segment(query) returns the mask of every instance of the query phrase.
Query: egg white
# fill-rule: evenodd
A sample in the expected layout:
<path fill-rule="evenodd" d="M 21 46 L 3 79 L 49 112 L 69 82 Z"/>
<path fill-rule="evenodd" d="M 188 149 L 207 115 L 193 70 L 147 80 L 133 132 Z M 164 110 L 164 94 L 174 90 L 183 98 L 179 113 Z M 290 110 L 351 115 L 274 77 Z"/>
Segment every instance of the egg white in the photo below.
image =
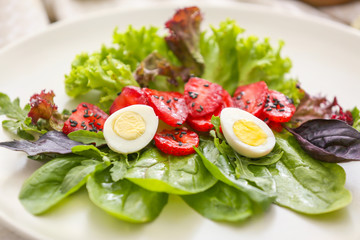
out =
<path fill-rule="evenodd" d="M 121 109 L 115 112 L 107 118 L 105 122 L 103 131 L 105 139 L 109 148 L 118 153 L 127 154 L 139 151 L 147 145 L 153 138 L 157 130 L 159 124 L 159 120 L 154 111 L 150 106 L 138 104 L 139 105 L 132 105 Z M 140 115 L 143 119 L 145 123 L 145 131 L 142 135 L 137 138 L 133 140 L 127 140 L 117 135 L 113 128 L 114 123 L 117 119 L 119 115 L 128 111 L 134 112 Z"/>
<path fill-rule="evenodd" d="M 238 108 L 224 108 L 221 113 L 220 116 L 221 127 L 226 140 L 231 147 L 237 152 L 242 155 L 246 157 L 253 158 L 258 158 L 266 155 L 271 152 L 275 145 L 276 140 L 274 135 L 272 131 L 265 122 L 246 111 L 242 110 Z M 252 146 L 245 143 L 240 140 L 235 134 L 233 130 L 233 126 L 235 122 L 242 119 L 246 120 L 251 121 L 261 128 L 267 136 L 266 141 L 262 144 L 258 146 Z"/>

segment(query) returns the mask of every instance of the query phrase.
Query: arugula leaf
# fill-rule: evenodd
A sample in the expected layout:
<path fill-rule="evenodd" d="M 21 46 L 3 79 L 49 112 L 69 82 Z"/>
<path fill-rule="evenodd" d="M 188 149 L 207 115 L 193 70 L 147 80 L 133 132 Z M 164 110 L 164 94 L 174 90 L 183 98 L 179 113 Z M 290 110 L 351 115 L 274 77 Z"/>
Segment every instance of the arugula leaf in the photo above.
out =
<path fill-rule="evenodd" d="M 94 132 L 92 132 L 84 130 L 79 130 L 69 133 L 67 136 L 72 140 L 86 144 L 91 144 L 95 143 L 96 147 L 97 145 L 98 147 L 106 144 L 106 142 L 102 131 Z"/>
<path fill-rule="evenodd" d="M 142 187 L 151 191 L 172 193 L 173 194 L 190 194 L 203 191 L 209 188 L 215 184 L 217 180 L 207 171 L 203 164 L 199 155 L 197 154 L 193 154 L 185 156 L 178 156 L 168 155 L 161 152 L 156 147 L 152 147 L 141 154 L 140 158 L 129 168 L 125 176 L 125 178 Z"/>
<path fill-rule="evenodd" d="M 230 186 L 224 183 L 219 181 L 214 186 L 207 190 L 203 192 L 191 195 L 182 195 L 181 198 L 192 208 L 196 211 L 203 216 L 212 220 L 219 221 L 225 221 L 234 222 L 244 220 L 248 218 L 253 215 L 253 205 L 251 201 L 247 195 L 237 189 Z"/>
<path fill-rule="evenodd" d="M 24 183 L 20 192 L 19 199 L 23 206 L 31 213 L 37 215 L 43 213 L 55 205 L 63 199 L 80 188 L 84 183 L 84 181 L 76 181 L 76 184 L 72 184 L 67 187 L 65 191 L 61 190 L 65 177 L 71 169 L 80 165 L 85 158 L 76 156 L 70 156 L 68 157 L 60 157 L 48 162 L 35 171 Z"/>
<path fill-rule="evenodd" d="M 50 131 L 40 137 L 37 141 L 33 142 L 28 141 L 24 140 L 16 140 L 8 142 L 4 142 L 0 143 L 0 147 L 4 147 L 16 151 L 21 151 L 25 152 L 29 155 L 35 155 L 47 153 L 51 153 L 66 154 L 71 153 L 72 147 L 82 144 L 72 140 L 70 140 L 67 136 L 61 132 L 54 131 Z"/>
<path fill-rule="evenodd" d="M 29 140 L 35 140 L 34 133 L 44 134 L 47 130 L 39 130 L 37 126 L 32 123 L 31 118 L 27 116 L 27 115 L 30 110 L 30 105 L 28 104 L 22 109 L 20 106 L 20 102 L 18 98 L 17 98 L 11 102 L 10 98 L 5 94 L 0 92 L 0 115 L 4 115 L 13 120 L 4 120 L 1 125 L 8 131 L 24 139 Z"/>
<path fill-rule="evenodd" d="M 344 207 L 350 204 L 352 198 L 350 192 L 344 188 L 345 180 L 346 175 L 344 171 L 339 165 L 332 163 L 327 163 L 315 160 L 305 153 L 301 148 L 294 137 L 288 134 L 284 135 L 277 134 L 277 142 L 284 151 L 283 157 L 274 165 L 268 167 L 271 174 L 276 181 L 277 193 L 276 203 L 302 213 L 311 214 L 321 214 L 334 211 Z"/>
<path fill-rule="evenodd" d="M 164 193 L 157 193 L 146 190 L 124 179 L 116 182 L 113 181 L 108 168 L 103 171 L 98 172 L 88 178 L 87 185 L 86 184 L 90 199 L 94 204 L 108 213 L 122 220 L 137 223 L 142 223 L 152 221 L 159 215 L 163 208 L 167 203 L 168 199 L 168 195 Z"/>

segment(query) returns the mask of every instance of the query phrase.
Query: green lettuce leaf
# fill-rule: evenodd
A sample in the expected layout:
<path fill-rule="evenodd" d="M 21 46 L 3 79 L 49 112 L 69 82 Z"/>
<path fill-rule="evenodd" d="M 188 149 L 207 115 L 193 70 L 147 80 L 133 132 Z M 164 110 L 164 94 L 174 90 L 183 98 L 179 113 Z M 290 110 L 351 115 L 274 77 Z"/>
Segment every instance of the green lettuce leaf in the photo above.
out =
<path fill-rule="evenodd" d="M 239 85 L 243 85 L 259 81 L 265 81 L 270 88 L 279 91 L 292 98 L 297 104 L 303 94 L 297 87 L 297 81 L 286 76 L 292 65 L 290 59 L 281 56 L 281 50 L 284 44 L 283 42 L 279 42 L 279 46 L 276 48 L 272 47 L 268 38 L 261 40 L 254 36 L 246 37 L 241 34 L 244 32 L 233 20 L 227 20 L 220 23 L 219 28 L 212 27 L 210 32 L 203 32 L 200 45 L 202 54 L 205 61 L 205 72 L 202 77 L 206 79 L 221 84 L 231 95 Z"/>

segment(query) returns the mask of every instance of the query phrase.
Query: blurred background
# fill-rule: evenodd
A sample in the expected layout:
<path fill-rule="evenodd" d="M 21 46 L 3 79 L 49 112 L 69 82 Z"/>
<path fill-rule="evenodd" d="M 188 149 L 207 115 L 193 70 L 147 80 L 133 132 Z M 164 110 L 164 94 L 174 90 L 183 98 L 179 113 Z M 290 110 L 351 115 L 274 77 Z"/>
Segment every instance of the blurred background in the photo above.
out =
<path fill-rule="evenodd" d="M 44 30 L 53 23 L 67 19 L 77 18 L 85 14 L 108 9 L 119 8 L 123 8 L 129 6 L 144 6 L 152 4 L 157 4 L 165 2 L 176 2 L 176 0 L 0 0 L 0 48 L 1 48 L 21 38 Z M 232 1 L 266 5 L 270 7 L 282 10 L 294 14 L 308 14 L 331 19 L 351 26 L 360 30 L 360 0 L 261 0 L 195 0 L 188 3 L 193 4 L 204 2 Z M 178 1 L 184 4 L 184 0 L 178 0 Z"/>
<path fill-rule="evenodd" d="M 43 31 L 56 22 L 78 18 L 84 15 L 98 11 L 103 11 L 107 9 L 122 8 L 138 6 L 144 7 L 153 4 L 160 4 L 166 2 L 181 2 L 181 4 L 187 4 L 196 5 L 197 3 L 225 1 L 238 2 L 246 2 L 252 4 L 258 4 L 265 5 L 278 11 L 284 11 L 294 15 L 307 14 L 336 21 L 360 30 L 360 0 L 194 0 L 190 1 L 182 0 L 0 0 L 0 50 L 8 45 L 17 41 L 27 36 Z M 25 239 L 7 228 L 0 223 L 0 239 L 11 240 L 21 240 Z"/>

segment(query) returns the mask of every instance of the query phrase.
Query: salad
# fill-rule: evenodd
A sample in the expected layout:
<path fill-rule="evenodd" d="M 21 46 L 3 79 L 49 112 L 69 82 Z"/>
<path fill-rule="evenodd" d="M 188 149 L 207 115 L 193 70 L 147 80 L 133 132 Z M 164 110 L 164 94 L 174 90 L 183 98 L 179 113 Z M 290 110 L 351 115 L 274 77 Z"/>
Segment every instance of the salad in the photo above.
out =
<path fill-rule="evenodd" d="M 72 111 L 60 111 L 56 105 L 53 91 L 42 91 L 33 95 L 29 103 L 22 108 L 18 99 L 11 101 L 5 93 L 0 93 L 0 113 L 10 118 L 2 122 L 3 128 L 17 135 L 21 140 L 0 143 L 1 147 L 27 152 L 29 159 L 45 162 L 24 184 L 19 195 L 20 201 L 29 212 L 36 215 L 45 213 L 65 198 L 85 185 L 92 203 L 123 221 L 142 223 L 156 219 L 168 201 L 168 194 L 177 194 L 192 208 L 204 217 L 217 221 L 240 221 L 267 211 L 272 203 L 305 214 L 322 214 L 346 207 L 351 201 L 351 194 L 345 187 L 345 172 L 336 162 L 356 161 L 360 159 L 360 111 L 355 107 L 351 112 L 343 110 L 337 101 L 310 95 L 300 87 L 300 82 L 287 76 L 292 62 L 281 55 L 282 42 L 276 47 L 271 46 L 268 39 L 260 40 L 255 36 L 243 37 L 243 30 L 234 21 L 226 20 L 208 31 L 200 31 L 202 15 L 197 6 L 178 10 L 165 26 L 170 32 L 162 36 L 157 27 L 129 28 L 124 32 L 114 31 L 113 46 L 104 46 L 97 52 L 77 55 L 71 66 L 71 70 L 65 77 L 65 88 L 68 95 L 75 98 L 83 94 L 91 94 L 94 89 L 102 94 L 98 102 L 82 102 Z"/>

